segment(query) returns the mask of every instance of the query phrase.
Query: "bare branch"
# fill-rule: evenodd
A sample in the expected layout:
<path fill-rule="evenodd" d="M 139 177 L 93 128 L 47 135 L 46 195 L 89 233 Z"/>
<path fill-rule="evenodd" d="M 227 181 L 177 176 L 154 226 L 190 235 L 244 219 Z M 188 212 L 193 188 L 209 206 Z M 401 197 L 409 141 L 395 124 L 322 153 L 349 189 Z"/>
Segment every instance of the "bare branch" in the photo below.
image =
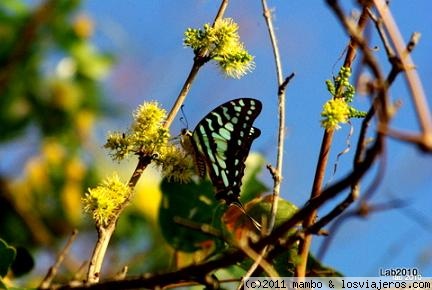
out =
<path fill-rule="evenodd" d="M 280 193 L 281 181 L 283 175 L 282 171 L 285 134 L 285 88 L 288 83 L 290 78 L 285 81 L 284 82 L 283 75 L 280 54 L 276 36 L 274 30 L 271 11 L 268 7 L 266 0 L 262 0 L 263 15 L 266 22 L 271 43 L 275 62 L 276 75 L 278 83 L 278 132 L 277 157 L 276 166 L 274 172 L 273 199 L 270 217 L 268 221 L 267 230 L 269 234 L 273 229 L 278 206 L 278 202 Z"/>
<path fill-rule="evenodd" d="M 46 275 L 39 285 L 39 289 L 49 289 L 51 285 L 52 281 L 57 273 L 58 270 L 65 257 L 68 253 L 71 247 L 77 236 L 78 232 L 79 231 L 75 229 L 72 233 L 63 249 L 60 252 L 57 257 L 56 261 L 53 266 L 50 267 Z"/>

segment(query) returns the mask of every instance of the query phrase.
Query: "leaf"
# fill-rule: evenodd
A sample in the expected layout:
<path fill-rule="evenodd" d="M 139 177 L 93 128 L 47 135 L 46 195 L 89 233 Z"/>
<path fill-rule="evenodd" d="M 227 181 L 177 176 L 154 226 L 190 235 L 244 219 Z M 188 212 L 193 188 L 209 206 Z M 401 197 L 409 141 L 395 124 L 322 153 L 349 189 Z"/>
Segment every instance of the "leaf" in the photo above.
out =
<path fill-rule="evenodd" d="M 196 226 L 207 225 L 212 225 L 215 218 L 215 212 L 219 203 L 214 197 L 213 187 L 209 181 L 192 182 L 185 184 L 172 183 L 164 179 L 161 185 L 161 189 L 163 194 L 159 212 L 159 221 L 162 233 L 167 242 L 176 249 L 187 252 L 192 252 L 214 246 L 217 239 L 210 235 L 204 233 L 198 229 L 192 228 L 188 224 Z"/>
<path fill-rule="evenodd" d="M 33 268 L 35 263 L 29 251 L 25 248 L 19 245 L 16 249 L 16 257 L 11 266 L 11 269 L 14 275 L 14 277 L 19 277 L 30 272 Z"/>
<path fill-rule="evenodd" d="M 8 270 L 12 264 L 15 259 L 16 255 L 16 249 L 12 247 L 7 244 L 4 240 L 0 239 L 0 258 L 1 256 L 0 263 L 0 276 L 3 277 L 8 273 Z"/>
<path fill-rule="evenodd" d="M 254 199 L 245 205 L 245 208 L 248 214 L 260 223 L 264 217 L 268 220 L 270 216 L 273 197 L 272 195 L 267 195 L 260 198 Z M 279 198 L 278 204 L 278 208 L 275 219 L 275 227 L 280 226 L 284 222 L 288 220 L 298 209 L 294 204 L 286 200 Z"/>
<path fill-rule="evenodd" d="M 93 80 L 98 80 L 106 76 L 111 68 L 114 61 L 113 57 L 111 55 L 99 53 L 96 48 L 92 44 L 85 42 L 77 42 L 72 46 L 71 53 L 74 56 L 77 63 L 78 71 L 85 76 Z"/>
<path fill-rule="evenodd" d="M 259 196 L 264 192 L 265 192 L 269 189 L 258 179 L 258 175 L 261 171 L 265 164 L 265 160 L 262 155 L 255 153 L 250 153 L 246 162 L 246 167 L 245 174 L 243 178 L 243 184 L 240 199 L 242 203 L 246 203 Z"/>

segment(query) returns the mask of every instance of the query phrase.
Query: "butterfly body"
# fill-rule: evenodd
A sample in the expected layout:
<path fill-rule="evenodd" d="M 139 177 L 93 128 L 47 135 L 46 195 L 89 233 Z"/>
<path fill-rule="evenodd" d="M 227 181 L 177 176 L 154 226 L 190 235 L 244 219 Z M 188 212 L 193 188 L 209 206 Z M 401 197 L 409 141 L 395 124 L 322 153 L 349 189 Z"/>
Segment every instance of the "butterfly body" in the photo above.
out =
<path fill-rule="evenodd" d="M 235 203 L 240 204 L 239 198 L 241 186 L 245 168 L 245 162 L 250 150 L 253 140 L 257 138 L 260 134 L 260 130 L 252 126 L 254 121 L 261 111 L 262 107 L 261 102 L 255 99 L 247 98 L 242 98 L 229 101 L 219 106 L 205 116 L 197 125 L 194 131 L 189 133 L 190 146 L 193 147 L 195 161 L 200 176 L 204 177 L 207 172 L 215 188 L 216 194 L 216 198 L 224 200 L 228 205 Z"/>

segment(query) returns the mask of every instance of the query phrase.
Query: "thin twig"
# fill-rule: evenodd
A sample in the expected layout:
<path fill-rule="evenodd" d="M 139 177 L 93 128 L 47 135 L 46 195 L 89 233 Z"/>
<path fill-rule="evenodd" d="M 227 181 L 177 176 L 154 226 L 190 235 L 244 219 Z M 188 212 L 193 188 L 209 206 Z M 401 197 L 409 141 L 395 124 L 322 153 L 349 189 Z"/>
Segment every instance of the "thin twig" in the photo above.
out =
<path fill-rule="evenodd" d="M 294 77 L 294 73 L 283 80 L 283 75 L 280 55 L 276 36 L 274 31 L 271 12 L 267 4 L 266 0 L 261 0 L 262 4 L 263 14 L 268 30 L 273 52 L 275 63 L 276 75 L 278 83 L 278 88 L 277 92 L 278 98 L 278 118 L 279 122 L 278 133 L 277 155 L 276 168 L 274 168 L 269 165 L 268 167 L 272 175 L 274 183 L 273 188 L 273 196 L 271 208 L 267 226 L 262 229 L 266 230 L 262 232 L 267 236 L 272 230 L 274 226 L 276 218 L 280 193 L 282 175 L 285 134 L 285 90 L 290 80 Z M 255 261 L 249 269 L 238 287 L 241 288 L 245 279 L 254 273 L 257 268 L 264 259 L 267 251 L 268 247 L 264 247 Z"/>
<path fill-rule="evenodd" d="M 377 17 L 368 7 L 367 11 L 370 18 L 373 22 L 382 42 L 387 55 L 390 61 L 395 57 L 395 53 L 390 43 L 382 24 L 383 24 L 382 19 Z"/>
<path fill-rule="evenodd" d="M 277 272 L 271 264 L 271 263 L 265 260 L 263 253 L 264 255 L 267 250 L 267 246 L 263 248 L 260 253 L 256 252 L 254 249 L 247 245 L 245 245 L 240 247 L 241 252 L 242 251 L 250 258 L 254 261 L 258 262 L 258 264 L 264 271 L 269 277 L 277 277 L 279 276 Z M 249 277 L 256 270 L 254 269 L 250 271 L 249 275 L 246 274 L 243 279 L 243 280 Z M 241 282 L 238 287 L 241 288 L 242 284 Z"/>
<path fill-rule="evenodd" d="M 223 241 L 224 241 L 224 238 L 221 232 L 210 225 L 208 224 L 203 224 L 195 222 L 191 220 L 179 217 L 174 217 L 174 222 L 179 225 L 199 232 L 203 234 L 208 235 L 212 237 L 217 238 Z"/>
<path fill-rule="evenodd" d="M 259 254 L 255 259 L 251 259 L 255 262 L 253 264 L 243 276 L 237 288 L 237 290 L 239 290 L 243 289 L 244 283 L 245 280 L 252 276 L 255 271 L 256 271 L 258 267 L 262 262 L 267 252 L 268 248 L 268 246 L 267 246 L 263 248 Z M 274 275 L 268 275 L 271 277 L 277 277 Z M 269 273 L 268 270 L 267 273 Z"/>
<path fill-rule="evenodd" d="M 57 257 L 56 261 L 53 266 L 50 267 L 46 275 L 39 285 L 39 289 L 49 289 L 51 285 L 52 281 L 57 273 L 58 270 L 65 257 L 68 253 L 71 247 L 77 236 L 78 232 L 79 231 L 75 229 L 72 233 L 64 247 L 60 252 Z"/>
<path fill-rule="evenodd" d="M 284 80 L 279 49 L 276 36 L 273 25 L 271 12 L 267 4 L 266 0 L 262 0 L 263 15 L 266 22 L 271 43 L 275 62 L 276 75 L 278 84 L 278 88 L 277 92 L 278 98 L 278 132 L 277 155 L 277 159 L 276 163 L 273 189 L 273 200 L 271 210 L 271 214 L 268 223 L 267 229 L 268 233 L 272 231 L 275 221 L 280 193 L 281 181 L 283 174 L 283 160 L 285 136 L 285 90 L 288 83 L 295 76 L 292 74 Z"/>

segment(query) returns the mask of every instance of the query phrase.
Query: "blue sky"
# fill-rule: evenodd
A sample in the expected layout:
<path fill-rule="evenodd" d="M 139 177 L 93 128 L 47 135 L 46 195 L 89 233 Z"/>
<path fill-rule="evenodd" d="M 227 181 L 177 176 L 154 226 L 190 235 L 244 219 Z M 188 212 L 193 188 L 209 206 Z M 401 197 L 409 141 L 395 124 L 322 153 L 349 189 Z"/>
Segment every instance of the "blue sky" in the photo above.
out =
<path fill-rule="evenodd" d="M 141 1 L 126 0 L 84 1 L 82 10 L 92 17 L 96 23 L 95 39 L 98 45 L 114 52 L 118 58 L 115 70 L 105 83 L 106 94 L 116 103 L 123 107 L 124 119 L 111 120 L 101 128 L 101 136 L 105 136 L 108 127 L 123 128 L 128 121 L 130 111 L 145 100 L 158 100 L 168 109 L 173 103 L 191 67 L 193 54 L 182 45 L 183 33 L 187 27 L 199 27 L 213 20 L 220 1 L 197 0 L 169 1 L 165 0 Z M 342 63 L 344 50 L 348 39 L 335 17 L 323 1 L 269 1 L 268 5 L 274 9 L 274 23 L 280 46 L 284 74 L 297 73 L 287 89 L 285 161 L 282 195 L 299 206 L 306 202 L 309 195 L 323 132 L 319 125 L 319 116 L 323 103 L 329 98 L 324 82 L 335 74 Z M 406 208 L 372 214 L 364 219 L 349 219 L 337 232 L 324 258 L 326 264 L 333 266 L 348 276 L 377 276 L 380 268 L 401 267 L 418 267 L 423 276 L 432 276 L 432 218 L 430 211 L 432 188 L 432 156 L 420 153 L 415 147 L 390 139 L 387 145 L 387 166 L 384 178 L 371 203 L 387 203 L 391 200 L 402 199 Z M 229 79 L 222 75 L 214 64 L 208 64 L 200 72 L 186 101 L 184 111 L 192 128 L 207 112 L 227 100 L 240 97 L 253 97 L 263 101 L 263 110 L 255 124 L 263 133 L 254 143 L 252 150 L 263 153 L 271 164 L 275 161 L 277 125 L 276 79 L 273 59 L 260 1 L 238 0 L 230 2 L 225 17 L 232 17 L 240 26 L 240 35 L 246 47 L 255 57 L 256 67 L 254 71 L 240 80 Z M 432 8 L 430 0 L 391 1 L 392 12 L 406 41 L 414 30 L 421 32 L 422 38 L 412 55 L 423 83 L 430 105 L 432 86 L 432 21 L 429 14 Z M 403 104 L 392 123 L 395 129 L 418 130 L 410 98 L 401 74 L 391 90 L 392 100 L 401 100 Z M 330 160 L 330 167 L 334 163 L 337 153 L 344 149 L 349 128 L 346 126 L 337 132 Z M 349 172 L 353 151 L 341 157 L 334 181 Z M 384 73 L 389 70 L 381 43 L 371 28 L 371 46 L 377 46 L 376 55 L 382 62 Z M 369 99 L 360 95 L 355 105 L 360 109 L 368 109 Z M 185 125 L 177 118 L 172 127 L 172 135 L 177 134 Z M 354 136 L 351 142 L 355 144 L 360 122 L 354 121 Z M 317 252 L 324 238 L 314 239 L 313 250 Z M 343 1 L 348 12 L 356 1 Z M 263 180 L 271 184 L 268 172 L 262 172 Z M 362 185 L 364 190 L 370 182 L 371 173 Z M 320 211 L 321 217 L 335 203 Z"/>

